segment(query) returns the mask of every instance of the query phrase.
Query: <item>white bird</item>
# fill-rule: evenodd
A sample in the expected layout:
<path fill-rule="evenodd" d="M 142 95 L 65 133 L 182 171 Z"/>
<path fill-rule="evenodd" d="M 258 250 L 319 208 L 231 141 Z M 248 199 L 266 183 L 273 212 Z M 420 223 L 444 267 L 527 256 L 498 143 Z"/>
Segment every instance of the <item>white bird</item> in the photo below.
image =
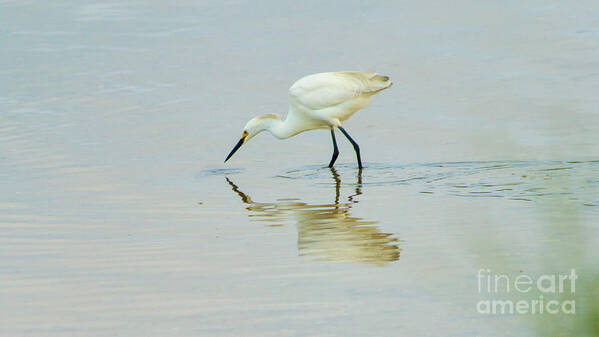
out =
<path fill-rule="evenodd" d="M 286 118 L 283 122 L 277 114 L 266 114 L 251 119 L 244 128 L 241 138 L 226 158 L 225 162 L 246 142 L 261 132 L 266 130 L 279 139 L 286 139 L 305 131 L 319 129 L 330 129 L 334 148 L 333 155 L 328 167 L 333 167 L 339 153 L 334 132 L 336 126 L 350 141 L 356 153 L 359 168 L 362 168 L 359 146 L 342 126 L 342 122 L 348 119 L 357 111 L 369 105 L 372 96 L 392 85 L 388 77 L 369 72 L 328 72 L 314 74 L 303 77 L 294 83 L 289 90 L 289 110 Z"/>

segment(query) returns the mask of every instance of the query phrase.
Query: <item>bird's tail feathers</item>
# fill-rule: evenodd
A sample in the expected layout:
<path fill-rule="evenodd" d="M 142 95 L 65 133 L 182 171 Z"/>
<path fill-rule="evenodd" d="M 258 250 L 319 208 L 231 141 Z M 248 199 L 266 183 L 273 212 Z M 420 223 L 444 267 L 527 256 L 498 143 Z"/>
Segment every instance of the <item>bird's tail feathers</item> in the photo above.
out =
<path fill-rule="evenodd" d="M 371 91 L 373 94 L 390 87 L 393 83 L 391 82 L 389 77 L 387 76 L 377 74 L 373 74 L 369 79 L 369 83 L 371 88 Z"/>

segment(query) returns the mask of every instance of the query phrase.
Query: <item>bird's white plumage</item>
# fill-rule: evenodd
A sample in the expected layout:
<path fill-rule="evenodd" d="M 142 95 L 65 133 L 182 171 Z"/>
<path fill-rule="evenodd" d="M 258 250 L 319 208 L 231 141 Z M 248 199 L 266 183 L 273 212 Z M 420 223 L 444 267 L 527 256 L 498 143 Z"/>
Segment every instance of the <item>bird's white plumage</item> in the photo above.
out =
<path fill-rule="evenodd" d="M 357 111 L 369 105 L 371 96 L 393 85 L 388 77 L 369 72 L 328 72 L 305 76 L 294 83 L 289 90 L 289 99 L 290 107 L 286 118 L 283 122 L 276 114 L 266 114 L 251 119 L 244 128 L 241 139 L 229 154 L 225 160 L 229 159 L 244 143 L 263 131 L 268 131 L 277 138 L 284 139 L 291 137 L 305 131 L 319 129 L 330 129 L 334 137 L 334 128 L 338 127 L 351 142 L 357 155 L 359 167 L 362 168 L 358 146 L 341 125 L 342 122 L 350 117 Z M 333 165 L 337 155 L 334 156 L 329 166 Z M 336 152 L 336 143 L 334 142 Z"/>
<path fill-rule="evenodd" d="M 289 90 L 290 100 L 292 104 L 300 105 L 306 108 L 314 110 L 318 110 L 339 105 L 357 97 L 364 95 L 369 95 L 388 87 L 390 84 L 387 77 L 381 76 L 374 73 L 362 72 L 328 72 L 309 75 L 300 79 L 293 84 Z"/>
<path fill-rule="evenodd" d="M 341 122 L 347 119 L 358 110 L 367 106 L 370 102 L 370 96 L 392 85 L 388 77 L 368 72 L 328 72 L 309 75 L 300 79 L 293 84 L 289 90 L 290 106 L 289 117 L 294 114 L 305 114 L 308 118 L 317 120 L 329 126 L 337 126 Z"/>

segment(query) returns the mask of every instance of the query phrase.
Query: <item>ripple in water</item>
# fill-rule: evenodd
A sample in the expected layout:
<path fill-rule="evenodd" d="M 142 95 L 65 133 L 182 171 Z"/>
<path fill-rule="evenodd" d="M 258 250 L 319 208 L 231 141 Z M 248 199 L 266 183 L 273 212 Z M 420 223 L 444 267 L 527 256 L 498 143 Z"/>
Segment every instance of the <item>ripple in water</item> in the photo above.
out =
<path fill-rule="evenodd" d="M 548 198 L 559 198 L 581 202 L 582 205 L 592 207 L 599 206 L 599 161 L 493 161 L 489 162 L 464 162 L 398 165 L 368 164 L 362 172 L 362 185 L 380 186 L 399 185 L 418 186 L 420 193 L 448 195 L 462 197 L 492 197 L 526 201 L 535 201 Z M 316 184 L 331 184 L 329 168 L 311 166 L 285 172 L 277 177 L 292 179 L 312 180 Z M 355 176 L 356 169 L 354 164 L 335 166 L 340 175 Z"/>
<path fill-rule="evenodd" d="M 243 172 L 243 169 L 239 168 L 229 168 L 225 169 L 208 169 L 201 171 L 200 176 L 222 176 L 239 174 L 239 173 Z"/>

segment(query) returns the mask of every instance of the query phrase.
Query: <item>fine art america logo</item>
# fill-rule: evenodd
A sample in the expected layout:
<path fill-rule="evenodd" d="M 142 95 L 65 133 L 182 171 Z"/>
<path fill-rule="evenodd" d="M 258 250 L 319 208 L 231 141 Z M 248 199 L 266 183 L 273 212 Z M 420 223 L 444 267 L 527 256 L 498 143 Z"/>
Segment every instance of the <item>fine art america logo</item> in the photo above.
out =
<path fill-rule="evenodd" d="M 491 273 L 491 269 L 479 269 L 477 276 L 479 294 L 486 294 L 488 299 L 479 300 L 476 306 L 478 312 L 482 314 L 560 314 L 576 314 L 575 299 L 564 299 L 569 293 L 571 298 L 576 290 L 576 280 L 578 276 L 574 269 L 565 274 L 545 274 L 535 277 L 524 274 L 511 277 L 507 275 Z"/>

